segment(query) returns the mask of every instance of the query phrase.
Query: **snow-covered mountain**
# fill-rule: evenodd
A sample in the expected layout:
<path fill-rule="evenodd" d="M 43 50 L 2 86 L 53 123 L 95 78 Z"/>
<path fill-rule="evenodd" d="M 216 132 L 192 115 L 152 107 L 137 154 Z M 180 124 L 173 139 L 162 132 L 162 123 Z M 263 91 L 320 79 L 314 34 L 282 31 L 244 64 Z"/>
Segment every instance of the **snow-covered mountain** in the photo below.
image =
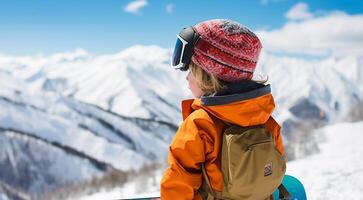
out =
<path fill-rule="evenodd" d="M 80 49 L 73 52 L 62 53 L 49 56 L 19 57 L 0 55 L 0 68 L 18 78 L 23 79 L 31 89 L 47 91 L 54 91 L 63 95 L 75 98 L 80 101 L 100 106 L 101 108 L 118 113 L 125 116 L 158 119 L 178 123 L 180 120 L 180 110 L 179 105 L 180 97 L 187 94 L 184 77 L 179 73 L 173 73 L 169 66 L 170 51 L 156 46 L 134 46 L 113 55 L 101 55 L 97 56 Z"/>
<path fill-rule="evenodd" d="M 184 74 L 180 72 L 175 72 L 169 67 L 170 51 L 156 46 L 134 46 L 113 55 L 94 55 L 79 48 L 73 52 L 62 53 L 48 56 L 18 57 L 0 55 L 0 68 L 12 75 L 24 80 L 30 88 L 45 91 L 54 91 L 65 96 L 72 97 L 80 101 L 92 104 L 113 112 L 132 117 L 151 118 L 172 122 L 176 124 L 180 122 L 179 100 L 188 96 Z M 363 57 L 329 57 L 321 59 L 307 59 L 303 58 L 275 56 L 264 52 L 261 56 L 257 69 L 260 74 L 268 75 L 276 100 L 278 108 L 275 115 L 283 121 L 291 116 L 306 117 L 318 114 L 317 118 L 322 117 L 332 120 L 340 119 L 351 105 L 362 99 L 363 83 Z M 310 108 L 317 107 L 318 112 L 296 114 L 304 105 Z M 290 111 L 285 113 L 286 107 Z"/>
<path fill-rule="evenodd" d="M 181 119 L 179 104 L 181 99 L 190 97 L 186 88 L 185 73 L 173 71 L 169 66 L 170 51 L 156 46 L 134 46 L 113 55 L 95 55 L 80 49 L 70 52 L 51 55 L 23 56 L 0 55 L 0 149 L 0 166 L 7 166 L 0 168 L 0 189 L 8 195 L 12 192 L 5 188 L 12 187 L 31 196 L 52 190 L 70 182 L 77 182 L 99 176 L 112 169 L 127 171 L 158 161 L 165 162 L 168 145 Z M 268 76 L 276 102 L 277 108 L 274 114 L 278 121 L 283 124 L 285 135 L 292 134 L 294 125 L 309 120 L 329 123 L 342 120 L 350 109 L 363 98 L 363 63 L 361 57 L 330 57 L 322 59 L 309 59 L 277 56 L 263 53 L 257 71 Z"/>
<path fill-rule="evenodd" d="M 30 90 L 24 81 L 16 79 L 0 71 L 0 109 L 0 150 L 0 178 L 0 188 L 16 188 L 20 191 L 24 191 L 34 197 L 45 193 L 69 183 L 74 183 L 86 180 L 96 176 L 100 176 L 106 172 L 114 169 L 124 171 L 137 170 L 146 165 L 164 159 L 167 153 L 166 149 L 177 126 L 171 123 L 158 120 L 123 116 L 104 109 L 98 106 L 82 102 L 72 98 L 53 93 Z"/>
<path fill-rule="evenodd" d="M 94 55 L 81 49 L 70 52 L 56 54 L 48 56 L 18 57 L 0 55 L 0 69 L 18 78 L 23 79 L 30 88 L 45 91 L 54 91 L 65 96 L 72 97 L 80 101 L 92 104 L 113 112 L 132 117 L 151 118 L 172 122 L 176 124 L 180 121 L 179 100 L 188 96 L 184 74 L 180 72 L 175 72 L 169 67 L 170 51 L 156 46 L 134 46 L 113 55 Z M 278 106 L 276 116 L 283 121 L 293 115 L 301 117 L 309 117 L 317 113 L 302 113 L 298 114 L 294 111 L 302 107 L 307 106 L 311 108 L 316 106 L 319 110 L 317 118 L 322 114 L 330 120 L 335 120 L 344 115 L 351 105 L 362 99 L 363 83 L 363 57 L 329 57 L 321 59 L 311 59 L 275 56 L 264 52 L 261 56 L 257 69 L 262 74 L 268 75 Z M 286 113 L 282 112 L 287 108 L 292 108 Z"/>
<path fill-rule="evenodd" d="M 307 117 L 310 116 L 304 116 L 304 112 L 297 114 L 293 108 L 300 105 L 300 102 L 308 102 L 318 107 L 322 113 L 317 114 L 324 114 L 326 118 L 333 121 L 341 119 L 351 107 L 362 99 L 363 85 L 363 65 L 362 58 L 358 57 L 330 57 L 323 59 L 308 59 L 288 57 L 280 57 L 267 54 L 261 55 L 260 65 L 258 69 L 269 76 L 277 105 L 283 109 L 277 109 L 278 112 L 288 108 L 294 116 Z"/>
<path fill-rule="evenodd" d="M 351 109 L 363 100 L 363 66 L 362 57 L 351 56 L 343 57 L 330 57 L 318 59 L 306 58 L 276 56 L 269 54 L 262 54 L 257 73 L 267 74 L 271 84 L 276 103 L 276 109 L 274 115 L 279 122 L 283 125 L 284 134 L 288 137 L 293 133 L 295 128 L 300 124 L 306 122 L 309 124 L 313 123 L 323 125 L 338 122 L 346 119 Z"/>

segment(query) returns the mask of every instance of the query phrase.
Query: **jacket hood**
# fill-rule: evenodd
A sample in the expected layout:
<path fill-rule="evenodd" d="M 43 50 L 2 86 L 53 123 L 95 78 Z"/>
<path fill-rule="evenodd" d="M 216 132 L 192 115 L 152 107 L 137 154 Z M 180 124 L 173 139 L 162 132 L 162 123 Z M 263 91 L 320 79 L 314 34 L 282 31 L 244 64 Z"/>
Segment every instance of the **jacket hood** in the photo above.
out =
<path fill-rule="evenodd" d="M 265 85 L 249 81 L 241 81 L 243 82 L 231 83 L 223 90 L 209 96 L 203 96 L 194 100 L 191 106 L 193 110 L 201 108 L 207 111 L 207 112 L 224 121 L 242 126 L 251 126 L 265 124 L 273 112 L 275 106 L 273 97 L 271 93 L 270 85 Z"/>

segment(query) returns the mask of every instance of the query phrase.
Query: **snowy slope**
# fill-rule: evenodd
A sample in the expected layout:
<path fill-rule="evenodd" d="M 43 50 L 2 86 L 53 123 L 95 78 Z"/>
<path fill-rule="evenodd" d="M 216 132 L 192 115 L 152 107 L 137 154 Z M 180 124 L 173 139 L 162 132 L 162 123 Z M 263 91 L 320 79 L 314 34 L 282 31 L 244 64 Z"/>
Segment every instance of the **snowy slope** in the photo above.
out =
<path fill-rule="evenodd" d="M 140 176 L 135 177 L 131 180 L 121 187 L 109 188 L 100 189 L 102 190 L 88 195 L 76 195 L 68 198 L 67 200 L 89 200 L 112 199 L 124 199 L 139 198 L 156 197 L 160 197 L 159 187 L 160 189 L 160 181 L 162 176 L 163 170 L 160 169 L 155 171 L 147 176 Z"/>
<path fill-rule="evenodd" d="M 287 166 L 287 173 L 295 176 L 300 179 L 306 188 L 308 199 L 320 200 L 331 199 L 342 199 L 359 200 L 363 199 L 363 185 L 361 184 L 363 181 L 363 163 L 362 159 L 363 155 L 363 147 L 362 143 L 363 137 L 363 122 L 357 123 L 347 123 L 337 124 L 326 127 L 321 130 L 320 137 L 321 141 L 319 145 L 320 152 L 316 154 L 303 159 L 289 162 Z"/>
<path fill-rule="evenodd" d="M 90 175 L 97 176 L 101 175 L 104 171 L 99 169 L 88 160 L 80 157 L 68 155 L 71 154 L 58 147 L 33 137 L 21 134 L 18 132 L 8 131 L 0 129 L 0 150 L 2 153 L 0 154 L 1 182 L 11 188 L 18 188 L 22 191 L 26 191 L 33 196 L 41 195 L 45 192 L 55 189 L 69 182 L 76 182 L 81 181 L 90 177 Z"/>

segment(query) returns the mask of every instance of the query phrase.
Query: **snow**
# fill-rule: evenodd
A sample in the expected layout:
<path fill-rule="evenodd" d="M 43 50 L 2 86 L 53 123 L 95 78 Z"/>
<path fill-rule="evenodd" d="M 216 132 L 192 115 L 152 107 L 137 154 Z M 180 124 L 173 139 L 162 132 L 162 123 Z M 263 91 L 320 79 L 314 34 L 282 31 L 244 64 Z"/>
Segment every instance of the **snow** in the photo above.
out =
<path fill-rule="evenodd" d="M 311 156 L 298 160 L 289 162 L 287 165 L 287 173 L 296 177 L 304 184 L 307 194 L 307 199 L 325 200 L 326 199 L 342 199 L 359 200 L 363 199 L 363 185 L 361 184 L 363 181 L 363 147 L 362 143 L 363 139 L 363 122 L 356 123 L 342 123 L 329 126 L 317 131 L 317 133 L 320 138 L 321 142 L 319 145 L 320 152 Z"/>
<path fill-rule="evenodd" d="M 267 74 L 272 88 L 272 92 L 275 98 L 278 112 L 289 112 L 288 109 L 301 99 L 307 99 L 319 107 L 326 114 L 330 122 L 337 122 L 343 119 L 351 107 L 363 99 L 363 84 L 357 76 L 363 65 L 359 62 L 360 57 L 349 56 L 341 58 L 331 57 L 315 60 L 311 60 L 295 57 L 282 57 L 267 53 L 263 53 L 260 58 L 257 69 L 257 74 Z M 286 113 L 282 113 L 285 115 L 275 115 L 281 124 L 285 118 Z M 335 106 L 338 105 L 339 109 Z"/>
<path fill-rule="evenodd" d="M 13 106 L 6 102 L 0 101 L 0 105 L 3 109 L 0 113 L 0 126 L 4 128 L 10 128 L 32 133 L 49 141 L 55 141 L 65 145 L 84 152 L 88 155 L 91 155 L 98 160 L 113 164 L 117 168 L 124 170 L 131 169 L 134 165 L 129 162 L 124 162 L 132 159 L 141 164 L 136 166 L 141 167 L 146 160 L 141 156 L 136 154 L 132 150 L 125 148 L 125 146 L 109 143 L 105 138 L 96 136 L 88 131 L 80 129 L 77 125 L 66 119 L 58 116 L 54 116 L 40 112 L 35 112 L 26 108 Z M 91 143 L 93 148 L 89 148 Z M 121 158 L 123 159 L 117 159 L 117 157 Z"/>
<path fill-rule="evenodd" d="M 15 179 L 22 179 L 24 185 L 27 185 L 28 192 L 35 194 L 39 194 L 41 192 L 48 191 L 68 182 L 75 182 L 85 180 L 93 176 L 101 176 L 103 172 L 99 170 L 92 165 L 86 159 L 76 158 L 57 148 L 42 141 L 39 141 L 24 135 L 20 135 L 10 131 L 5 131 L 0 134 L 0 151 L 3 152 L 0 156 L 0 163 L 2 163 L 2 170 L 9 168 L 8 174 L 2 177 L 2 181 L 6 181 L 11 182 Z M 67 162 L 67 166 L 63 164 Z M 45 181 L 47 184 L 43 185 Z M 9 166 L 5 166 L 6 163 Z"/>
<path fill-rule="evenodd" d="M 137 169 L 147 162 L 151 157 L 145 160 L 144 156 L 148 156 L 152 155 L 155 159 L 163 159 L 166 155 L 166 148 L 171 139 L 174 130 L 155 121 L 145 122 L 143 126 L 151 126 L 155 132 L 150 134 L 150 130 L 146 130 L 136 123 L 137 119 L 128 118 L 110 113 L 95 106 L 90 105 L 56 94 L 49 92 L 43 92 L 29 88 L 24 82 L 0 71 L 0 77 L 2 81 L 0 83 L 0 106 L 3 110 L 0 114 L 0 126 L 4 128 L 11 128 L 32 133 L 42 138 L 62 144 L 79 150 L 95 157 L 100 160 L 110 163 L 119 169 L 126 170 L 133 168 Z M 100 122 L 106 122 L 125 136 L 124 138 L 116 134 L 114 130 L 107 127 Z M 95 135 L 89 131 L 79 127 L 80 124 L 85 126 L 93 132 L 99 133 L 101 135 Z M 130 164 L 128 160 L 132 158 L 137 161 L 137 165 Z M 134 149 L 129 140 L 132 140 L 136 149 Z M 97 148 L 88 149 L 90 144 Z M 77 133 L 77 137 L 73 136 Z M 128 140 L 124 139 L 126 136 Z"/>
<path fill-rule="evenodd" d="M 81 196 L 76 197 L 72 197 L 66 200 L 88 200 L 111 199 L 121 199 L 138 198 L 155 197 L 159 197 L 160 195 L 159 189 L 160 185 L 160 181 L 162 176 L 163 170 L 159 169 L 154 171 L 146 176 L 142 175 L 137 176 L 130 180 L 124 185 L 122 187 L 118 187 L 110 189 L 104 189 L 98 192 L 92 194 Z"/>
<path fill-rule="evenodd" d="M 4 194 L 0 194 L 0 200 L 9 200 L 9 198 Z"/>
<path fill-rule="evenodd" d="M 120 199 L 120 198 L 124 199 L 139 198 L 158 197 L 160 196 L 159 192 L 149 193 L 136 193 L 135 190 L 135 185 L 130 184 L 124 188 L 116 188 L 112 190 L 105 190 L 100 192 L 85 196 L 81 197 L 67 199 L 70 200 L 91 200 L 110 199 Z"/>
<path fill-rule="evenodd" d="M 16 77 L 24 80 L 33 90 L 40 90 L 47 85 L 54 85 L 54 91 L 62 94 L 66 96 L 71 96 L 80 101 L 100 106 L 107 110 L 113 111 L 125 116 L 145 118 L 157 118 L 161 120 L 177 123 L 181 120 L 179 105 L 180 99 L 188 96 L 184 77 L 182 73 L 175 72 L 169 65 L 170 50 L 161 48 L 157 46 L 144 46 L 136 45 L 112 55 L 93 55 L 79 48 L 73 52 L 60 53 L 48 56 L 41 55 L 32 57 L 15 57 L 0 54 L 0 70 L 3 70 Z M 168 102 L 168 104 L 160 103 L 160 99 Z"/>
<path fill-rule="evenodd" d="M 0 184 L 2 180 L 11 187 L 16 186 L 29 193 L 39 195 L 66 184 L 79 182 L 103 175 L 106 169 L 100 169 L 93 163 L 92 159 L 100 163 L 104 163 L 108 169 L 113 168 L 124 171 L 137 170 L 149 163 L 165 158 L 167 151 L 165 151 L 175 131 L 173 126 L 150 119 L 140 119 L 122 116 L 108 111 L 94 105 L 84 103 L 57 93 L 43 91 L 28 85 L 24 80 L 13 77 L 10 73 L 0 70 L 0 109 L 0 150 L 0 164 L 8 167 L 0 167 L 1 177 Z M 5 175 L 13 173 L 20 174 L 9 181 Z M 70 153 L 64 149 L 72 150 L 84 154 L 83 156 Z M 35 176 L 40 178 L 27 178 L 27 170 L 31 171 L 28 176 Z M 153 133 L 146 126 L 158 132 Z M 51 180 L 56 180 L 49 184 Z M 28 180 L 24 182 L 24 178 Z"/>

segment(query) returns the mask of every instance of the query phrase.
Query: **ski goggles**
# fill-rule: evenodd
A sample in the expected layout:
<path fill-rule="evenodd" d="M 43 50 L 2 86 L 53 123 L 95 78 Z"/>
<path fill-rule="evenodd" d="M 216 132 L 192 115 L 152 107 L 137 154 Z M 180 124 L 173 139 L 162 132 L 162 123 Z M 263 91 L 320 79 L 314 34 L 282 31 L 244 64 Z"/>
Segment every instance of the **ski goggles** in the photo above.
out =
<path fill-rule="evenodd" d="M 171 61 L 171 64 L 174 69 L 179 69 L 182 71 L 187 71 L 193 54 L 194 52 L 194 48 L 196 44 L 199 40 L 200 39 L 200 35 L 196 32 L 194 30 L 192 26 L 185 28 L 177 35 L 177 40 L 174 49 Z"/>

